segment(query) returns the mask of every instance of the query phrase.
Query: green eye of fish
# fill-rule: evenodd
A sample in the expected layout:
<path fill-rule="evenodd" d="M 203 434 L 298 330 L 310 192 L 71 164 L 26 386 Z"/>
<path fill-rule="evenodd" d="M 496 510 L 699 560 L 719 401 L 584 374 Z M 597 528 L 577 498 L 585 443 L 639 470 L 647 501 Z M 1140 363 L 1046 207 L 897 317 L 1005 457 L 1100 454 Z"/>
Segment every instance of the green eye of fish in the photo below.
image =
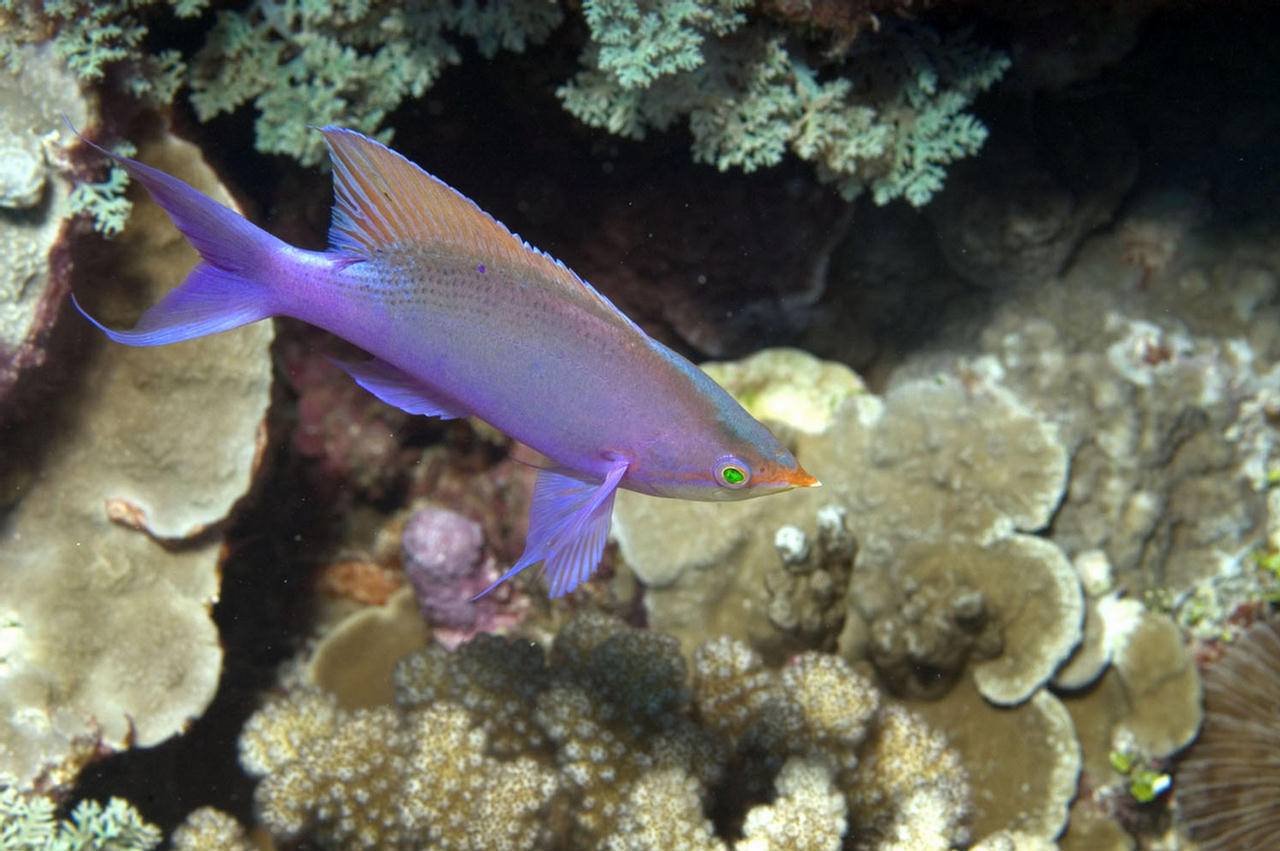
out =
<path fill-rule="evenodd" d="M 739 488 L 746 485 L 749 475 L 747 467 L 736 459 L 725 459 L 718 463 L 716 469 L 716 477 L 719 484 L 732 488 Z"/>

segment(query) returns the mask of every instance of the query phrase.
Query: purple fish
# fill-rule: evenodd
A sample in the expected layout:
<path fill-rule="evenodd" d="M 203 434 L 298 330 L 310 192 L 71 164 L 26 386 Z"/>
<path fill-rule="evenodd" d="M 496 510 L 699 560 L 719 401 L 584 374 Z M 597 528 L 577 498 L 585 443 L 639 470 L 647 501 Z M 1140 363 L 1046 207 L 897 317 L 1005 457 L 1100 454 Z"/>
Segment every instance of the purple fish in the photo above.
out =
<path fill-rule="evenodd" d="M 616 488 L 692 500 L 735 500 L 819 484 L 773 435 L 696 366 L 650 337 L 568 267 L 520 239 L 462 195 L 395 152 L 351 130 L 321 127 L 331 152 L 335 192 L 328 251 L 310 251 L 290 246 L 172 176 L 128 158 L 114 157 L 158 202 L 203 258 L 183 282 L 143 315 L 131 331 L 115 331 L 84 315 L 114 341 L 137 346 L 162 345 L 212 334 L 274 316 L 292 316 L 327 330 L 371 353 L 371 361 L 339 364 L 356 382 L 385 402 L 416 414 L 446 418 L 476 416 L 543 454 L 549 461 L 537 476 L 525 552 L 499 583 L 534 563 L 544 562 L 552 597 L 571 591 L 595 571 L 605 545 Z"/>

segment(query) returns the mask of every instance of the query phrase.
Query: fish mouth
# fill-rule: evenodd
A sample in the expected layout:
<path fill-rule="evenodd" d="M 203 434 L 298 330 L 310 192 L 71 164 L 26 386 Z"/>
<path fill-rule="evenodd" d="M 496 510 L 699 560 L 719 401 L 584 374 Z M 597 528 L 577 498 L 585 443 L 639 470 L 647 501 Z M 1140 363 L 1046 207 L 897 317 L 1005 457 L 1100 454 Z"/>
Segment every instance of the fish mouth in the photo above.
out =
<path fill-rule="evenodd" d="M 784 476 L 783 481 L 788 485 L 792 487 L 821 487 L 822 483 L 815 477 L 806 472 L 803 468 L 797 467 L 794 471 L 790 471 Z"/>

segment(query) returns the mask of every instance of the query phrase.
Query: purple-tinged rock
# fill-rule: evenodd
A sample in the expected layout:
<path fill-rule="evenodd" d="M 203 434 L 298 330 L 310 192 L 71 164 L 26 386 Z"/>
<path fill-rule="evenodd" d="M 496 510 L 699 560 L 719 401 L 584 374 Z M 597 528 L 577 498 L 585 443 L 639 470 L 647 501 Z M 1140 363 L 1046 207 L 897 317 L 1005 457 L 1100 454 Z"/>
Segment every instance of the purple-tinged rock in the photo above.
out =
<path fill-rule="evenodd" d="M 437 639 L 448 645 L 455 645 L 477 633 L 518 622 L 522 616 L 522 607 L 511 589 L 500 587 L 478 600 L 473 598 L 492 584 L 500 575 L 494 558 L 484 554 L 484 534 L 479 524 L 453 510 L 426 508 L 415 513 L 407 523 L 401 538 L 402 566 L 415 591 L 420 610 L 436 629 Z"/>

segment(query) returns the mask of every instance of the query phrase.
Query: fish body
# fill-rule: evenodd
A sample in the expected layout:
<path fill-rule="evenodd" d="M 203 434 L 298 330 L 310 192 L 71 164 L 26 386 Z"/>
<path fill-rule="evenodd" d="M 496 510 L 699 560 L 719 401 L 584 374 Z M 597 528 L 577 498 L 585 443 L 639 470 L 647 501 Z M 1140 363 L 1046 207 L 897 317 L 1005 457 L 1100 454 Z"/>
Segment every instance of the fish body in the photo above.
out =
<path fill-rule="evenodd" d="M 116 332 L 87 317 L 116 341 L 134 345 L 158 345 L 197 337 L 278 315 L 296 317 L 352 342 L 374 357 L 365 363 L 338 364 L 371 393 L 412 413 L 445 417 L 476 416 L 540 452 L 550 461 L 536 481 L 526 552 L 503 579 L 536 562 L 545 562 L 553 596 L 572 590 L 595 570 L 605 543 L 614 494 L 618 486 L 657 496 L 705 500 L 738 499 L 818 484 L 764 426 L 686 359 L 654 340 L 567 267 L 525 243 L 465 197 L 395 152 L 351 130 L 323 128 L 334 166 L 335 203 L 327 251 L 308 251 L 287 244 L 169 175 L 130 159 L 115 157 L 163 206 L 203 258 L 185 282 L 145 313 L 133 330 Z"/>

